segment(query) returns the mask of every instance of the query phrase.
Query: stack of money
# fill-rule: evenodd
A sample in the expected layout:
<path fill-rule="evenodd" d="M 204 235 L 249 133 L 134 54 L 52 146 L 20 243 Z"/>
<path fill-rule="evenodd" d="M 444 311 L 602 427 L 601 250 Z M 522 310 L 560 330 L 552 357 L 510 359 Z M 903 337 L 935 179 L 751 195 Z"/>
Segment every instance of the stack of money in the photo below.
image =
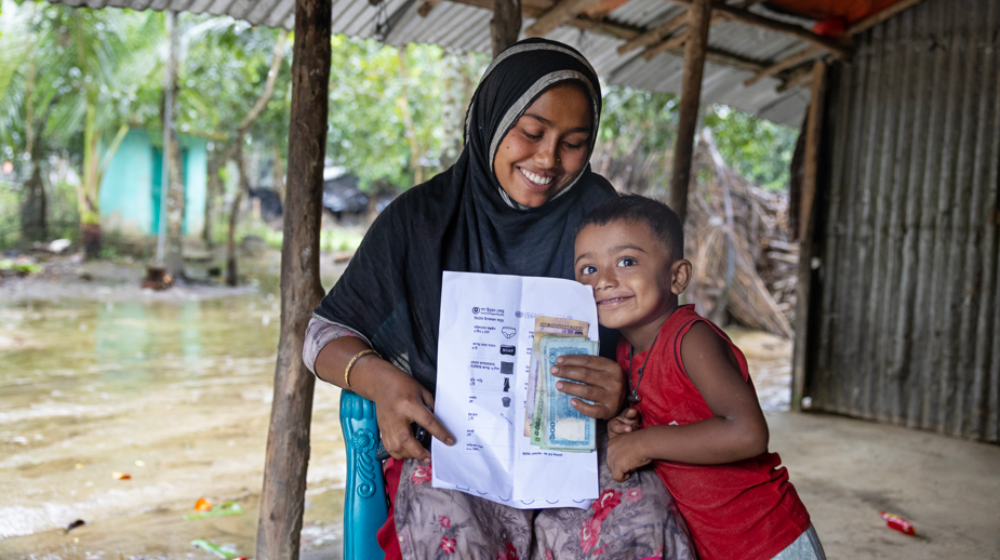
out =
<path fill-rule="evenodd" d="M 543 449 L 574 452 L 592 452 L 596 446 L 596 420 L 580 413 L 571 404 L 571 396 L 556 389 L 556 382 L 573 382 L 553 376 L 550 371 L 561 355 L 598 355 L 598 342 L 588 340 L 589 324 L 582 321 L 536 316 L 535 326 L 529 373 L 528 391 L 525 414 L 525 436 L 531 438 L 531 443 Z"/>

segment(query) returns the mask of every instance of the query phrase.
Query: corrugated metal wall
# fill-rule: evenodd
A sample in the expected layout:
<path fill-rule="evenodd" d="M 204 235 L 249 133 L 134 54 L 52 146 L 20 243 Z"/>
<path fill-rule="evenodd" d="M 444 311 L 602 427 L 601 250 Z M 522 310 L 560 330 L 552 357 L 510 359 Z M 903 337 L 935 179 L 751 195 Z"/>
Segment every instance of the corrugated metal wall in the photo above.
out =
<path fill-rule="evenodd" d="M 814 408 L 993 442 L 997 442 L 1000 387 L 1000 261 L 998 257 L 998 162 L 1000 158 L 1000 37 L 1000 3 L 996 0 L 928 0 L 858 37 L 855 59 L 831 67 L 820 184 L 818 219 L 821 265 L 814 277 L 819 287 L 810 312 L 815 333 L 808 345 L 811 365 L 806 387 Z"/>

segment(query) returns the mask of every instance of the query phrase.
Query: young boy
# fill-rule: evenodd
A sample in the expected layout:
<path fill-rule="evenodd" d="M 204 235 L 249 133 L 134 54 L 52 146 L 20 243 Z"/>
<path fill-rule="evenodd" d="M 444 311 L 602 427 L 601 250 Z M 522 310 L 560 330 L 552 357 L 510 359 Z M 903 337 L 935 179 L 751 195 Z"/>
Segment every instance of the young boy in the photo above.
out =
<path fill-rule="evenodd" d="M 683 258 L 683 229 L 677 215 L 663 203 L 637 196 L 623 196 L 607 201 L 589 214 L 578 229 L 575 245 L 576 280 L 594 288 L 600 324 L 622 332 L 616 358 L 629 378 L 629 408 L 609 423 L 608 466 L 616 480 L 625 480 L 631 472 L 651 463 L 674 497 L 688 525 L 701 560 L 733 559 L 825 559 L 821 544 L 777 454 L 767 452 L 768 429 L 748 374 L 746 358 L 718 327 L 698 315 L 692 305 L 678 307 L 678 298 L 691 278 L 691 263 Z"/>

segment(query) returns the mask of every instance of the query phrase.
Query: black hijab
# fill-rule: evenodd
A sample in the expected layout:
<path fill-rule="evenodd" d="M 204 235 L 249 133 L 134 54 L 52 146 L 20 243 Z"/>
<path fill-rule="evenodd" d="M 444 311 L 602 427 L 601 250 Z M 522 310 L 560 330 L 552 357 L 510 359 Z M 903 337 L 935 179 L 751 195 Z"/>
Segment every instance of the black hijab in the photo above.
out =
<path fill-rule="evenodd" d="M 587 159 L 593 151 L 601 107 L 600 88 L 596 74 L 581 53 L 561 43 L 531 38 L 514 44 L 498 56 L 486 71 L 472 99 L 466 116 L 465 147 L 455 166 L 400 196 L 375 220 L 345 272 L 314 312 L 317 318 L 349 328 L 365 338 L 386 359 L 406 371 L 432 392 L 435 388 L 442 272 L 446 270 L 574 279 L 573 250 L 575 229 L 589 210 L 615 194 L 610 184 L 586 165 L 573 181 L 549 201 L 537 208 L 522 207 L 508 197 L 493 172 L 493 158 L 502 140 L 532 102 L 555 84 L 578 82 L 591 100 L 593 117 Z"/>

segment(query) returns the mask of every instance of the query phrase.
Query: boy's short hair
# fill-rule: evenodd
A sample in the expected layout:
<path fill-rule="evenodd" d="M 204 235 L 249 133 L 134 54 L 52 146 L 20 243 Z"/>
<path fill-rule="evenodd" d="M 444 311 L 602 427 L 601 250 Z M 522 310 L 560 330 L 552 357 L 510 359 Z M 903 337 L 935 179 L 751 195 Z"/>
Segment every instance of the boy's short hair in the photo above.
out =
<path fill-rule="evenodd" d="M 678 215 L 664 203 L 639 195 L 621 194 L 604 202 L 589 213 L 576 230 L 577 235 L 588 225 L 604 226 L 615 221 L 621 221 L 646 224 L 669 251 L 671 260 L 675 261 L 683 258 L 684 237 L 682 224 Z"/>

